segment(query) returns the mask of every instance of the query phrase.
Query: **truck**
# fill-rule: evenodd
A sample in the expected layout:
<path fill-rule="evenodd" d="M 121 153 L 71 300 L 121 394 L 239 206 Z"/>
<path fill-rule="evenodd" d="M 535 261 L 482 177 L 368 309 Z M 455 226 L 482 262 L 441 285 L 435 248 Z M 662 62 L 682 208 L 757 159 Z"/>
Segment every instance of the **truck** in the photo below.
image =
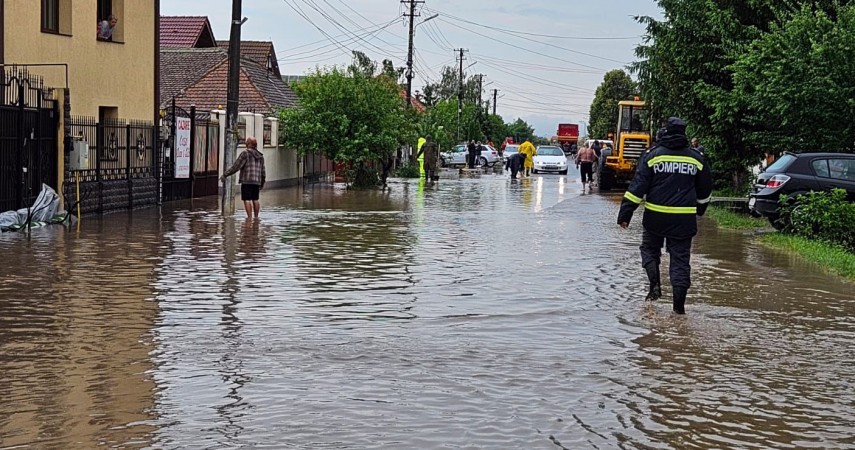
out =
<path fill-rule="evenodd" d="M 646 102 L 635 96 L 634 100 L 619 101 L 618 105 L 619 111 L 618 118 L 617 133 L 614 139 L 615 144 L 614 155 L 607 155 L 600 174 L 599 188 L 602 191 L 608 191 L 618 185 L 625 185 L 631 182 L 634 176 L 637 164 L 647 149 L 652 145 L 652 124 Z"/>
<path fill-rule="evenodd" d="M 558 130 L 556 139 L 559 145 L 564 149 L 565 153 L 569 153 L 571 145 L 576 144 L 579 137 L 579 128 L 578 124 L 563 123 L 558 125 Z"/>

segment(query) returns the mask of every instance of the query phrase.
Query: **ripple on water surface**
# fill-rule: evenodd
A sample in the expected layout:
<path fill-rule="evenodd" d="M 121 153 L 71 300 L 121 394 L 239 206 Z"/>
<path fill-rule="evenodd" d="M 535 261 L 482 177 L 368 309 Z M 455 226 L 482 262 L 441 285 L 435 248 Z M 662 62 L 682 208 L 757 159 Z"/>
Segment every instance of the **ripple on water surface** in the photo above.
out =
<path fill-rule="evenodd" d="M 162 210 L 87 219 L 79 232 L 48 228 L 27 239 L 9 233 L 0 236 L 0 249 L 7 263 L 0 292 L 0 405 L 0 446 L 206 448 L 249 446 L 317 448 L 853 448 L 855 427 L 853 349 L 855 307 L 850 286 L 755 244 L 744 235 L 719 231 L 704 222 L 695 244 L 694 283 L 688 318 L 671 317 L 667 303 L 643 304 L 643 275 L 638 266 L 639 224 L 624 232 L 613 225 L 620 196 L 579 193 L 576 177 L 543 176 L 515 182 L 496 176 L 449 181 L 426 187 L 414 182 L 394 182 L 391 192 L 351 192 L 324 186 L 264 192 L 262 222 L 220 218 L 212 201 L 170 205 Z"/>

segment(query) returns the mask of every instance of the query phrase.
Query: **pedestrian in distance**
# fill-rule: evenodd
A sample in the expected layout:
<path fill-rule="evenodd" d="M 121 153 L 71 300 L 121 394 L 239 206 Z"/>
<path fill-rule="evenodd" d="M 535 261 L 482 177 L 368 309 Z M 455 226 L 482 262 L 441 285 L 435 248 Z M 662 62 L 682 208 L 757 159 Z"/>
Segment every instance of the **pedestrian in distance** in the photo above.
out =
<path fill-rule="evenodd" d="M 693 137 L 691 141 L 691 148 L 697 152 L 702 156 L 705 156 L 705 150 L 704 146 L 700 145 L 697 137 Z"/>
<path fill-rule="evenodd" d="M 477 148 L 474 140 L 470 140 L 470 141 L 467 147 L 467 166 L 470 170 L 475 168 L 475 159 L 477 151 Z"/>
<path fill-rule="evenodd" d="M 678 314 L 685 314 L 685 303 L 688 291 L 691 286 L 690 259 L 692 240 L 697 233 L 697 217 L 704 214 L 711 199 L 712 185 L 711 171 L 703 156 L 691 147 L 685 133 L 686 125 L 681 119 L 673 117 L 668 119 L 658 134 L 657 145 L 648 150 L 638 163 L 635 176 L 623 199 L 617 221 L 622 228 L 627 228 L 637 207 L 644 202 L 643 231 L 640 249 L 642 265 L 649 279 L 649 291 L 646 299 L 652 301 L 661 298 L 660 264 L 661 250 L 664 244 L 670 256 L 670 280 L 673 291 L 673 311 Z"/>
<path fill-rule="evenodd" d="M 417 155 L 417 159 L 423 156 L 424 160 L 424 167 L 425 179 L 428 181 L 433 181 L 438 179 L 437 170 L 439 155 L 438 146 L 431 135 L 427 135 L 425 143 L 421 147 Z"/>
<path fill-rule="evenodd" d="M 224 182 L 226 178 L 240 171 L 239 177 L 239 181 L 241 188 L 241 199 L 244 203 L 245 208 L 248 219 L 252 217 L 258 219 L 260 211 L 259 194 L 265 183 L 266 179 L 266 172 L 263 154 L 257 149 L 257 140 L 253 137 L 247 137 L 245 143 L 246 148 L 238 157 L 232 166 L 220 177 L 220 181 Z"/>
<path fill-rule="evenodd" d="M 586 146 L 577 152 L 575 160 L 577 169 L 580 169 L 583 188 L 583 192 L 587 182 L 589 190 L 593 181 L 594 163 L 599 159 L 592 148 Z"/>
<path fill-rule="evenodd" d="M 534 166 L 533 159 L 536 153 L 536 150 L 534 146 L 530 141 L 531 140 L 527 140 L 522 144 L 520 145 L 518 153 L 522 153 L 526 155 L 526 158 L 524 168 L 524 177 L 531 177 L 531 172 Z"/>
<path fill-rule="evenodd" d="M 475 154 L 474 165 L 477 166 L 480 162 L 480 160 L 484 150 L 486 150 L 486 149 L 480 140 L 476 143 L 476 150 Z"/>
<path fill-rule="evenodd" d="M 527 155 L 521 153 L 517 153 L 509 156 L 506 160 L 505 167 L 505 171 L 510 170 L 511 174 L 511 179 L 516 179 L 519 172 L 524 171 L 524 167 Z"/>

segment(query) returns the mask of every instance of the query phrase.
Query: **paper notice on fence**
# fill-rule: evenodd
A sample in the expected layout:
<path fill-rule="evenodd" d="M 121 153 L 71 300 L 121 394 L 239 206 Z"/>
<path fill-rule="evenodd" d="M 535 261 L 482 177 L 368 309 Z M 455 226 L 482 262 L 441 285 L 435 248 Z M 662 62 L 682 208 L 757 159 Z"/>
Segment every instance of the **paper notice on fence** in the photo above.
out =
<path fill-rule="evenodd" d="M 179 118 L 176 118 L 176 132 L 175 139 L 176 143 L 175 158 L 175 178 L 190 178 L 190 159 L 191 155 L 190 148 L 190 140 L 191 118 Z"/>

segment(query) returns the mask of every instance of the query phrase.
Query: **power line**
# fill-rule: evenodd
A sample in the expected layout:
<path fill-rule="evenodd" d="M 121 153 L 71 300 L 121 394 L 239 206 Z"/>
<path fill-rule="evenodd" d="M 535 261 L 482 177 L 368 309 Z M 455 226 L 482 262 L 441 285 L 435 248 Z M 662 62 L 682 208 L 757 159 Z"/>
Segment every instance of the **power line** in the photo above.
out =
<path fill-rule="evenodd" d="M 642 38 L 644 36 L 620 37 L 601 37 L 585 36 L 581 37 L 577 36 L 566 36 L 542 34 L 526 32 L 515 30 L 496 27 L 482 24 L 457 17 L 453 15 L 426 7 L 426 8 L 432 12 L 439 13 L 447 17 L 466 23 L 506 33 L 558 39 L 573 40 L 630 40 Z"/>
<path fill-rule="evenodd" d="M 591 91 L 581 88 L 556 82 L 542 78 L 527 74 L 523 74 L 518 72 L 513 72 L 506 70 L 500 66 L 483 60 L 479 60 L 484 64 L 498 71 L 539 84 L 553 88 L 571 92 L 582 93 L 587 94 L 592 93 Z"/>
<path fill-rule="evenodd" d="M 292 61 L 310 58 L 314 58 L 320 56 L 336 51 L 336 43 L 332 43 L 313 49 L 288 55 L 282 58 L 278 58 L 278 61 Z M 355 43 L 357 39 L 352 37 L 340 43 L 344 45 L 349 45 Z M 363 37 L 373 35 L 380 31 L 379 29 L 362 34 Z M 324 51 L 320 53 L 314 53 L 328 47 L 334 47 L 330 50 Z M 385 27 L 390 26 L 396 22 L 398 18 L 386 24 Z M 307 55 L 305 56 L 299 56 L 301 55 Z"/>

